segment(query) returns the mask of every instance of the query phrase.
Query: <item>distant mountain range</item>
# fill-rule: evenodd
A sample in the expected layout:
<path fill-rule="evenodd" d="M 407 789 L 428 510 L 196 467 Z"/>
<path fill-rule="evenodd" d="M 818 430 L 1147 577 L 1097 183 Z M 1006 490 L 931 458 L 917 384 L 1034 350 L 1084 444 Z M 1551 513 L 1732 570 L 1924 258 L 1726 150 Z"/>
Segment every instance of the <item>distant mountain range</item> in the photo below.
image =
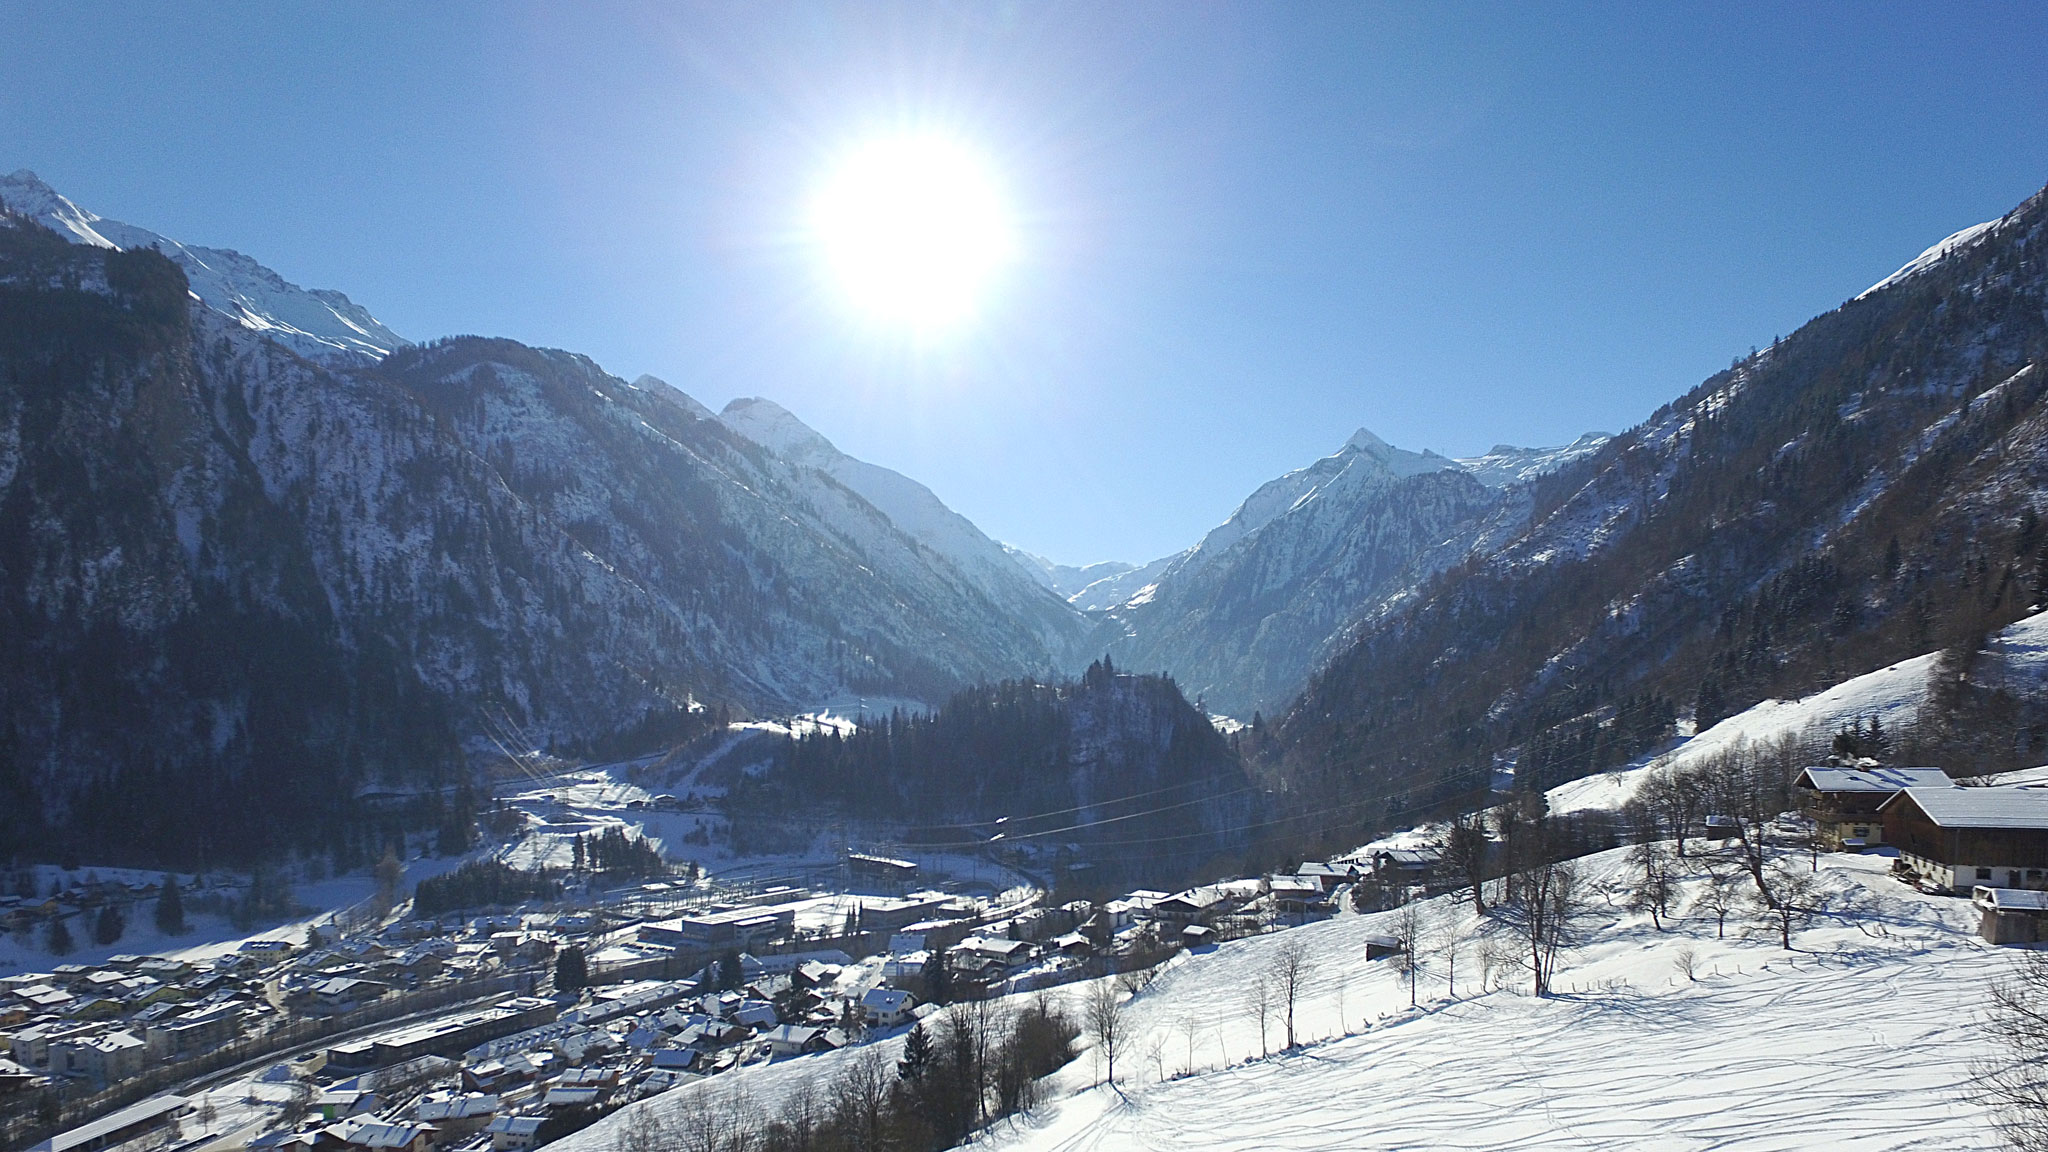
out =
<path fill-rule="evenodd" d="M 1254 742 L 1271 778 L 1303 795 L 1363 787 L 1448 797 L 1507 762 L 1553 775 L 1591 769 L 1686 714 L 1705 718 L 1989 628 L 2047 592 L 2038 540 L 2043 332 L 2038 197 L 2007 218 L 1948 238 L 1888 280 L 1620 435 L 1459 459 L 1398 449 L 1361 428 L 1332 455 L 1266 483 L 1189 550 L 1141 564 L 1061 565 L 993 541 L 915 480 L 848 456 L 771 400 L 737 399 L 718 414 L 652 376 L 625 382 L 578 355 L 474 336 L 411 344 L 339 292 L 298 288 L 239 252 L 191 246 L 84 211 L 25 171 L 0 183 L 0 712 L 0 848 L 102 841 L 113 828 L 136 858 L 202 861 L 360 835 L 320 814 L 376 780 L 451 781 L 465 757 L 508 748 L 621 749 L 673 739 L 717 707 L 767 714 L 864 699 L 937 703 L 973 683 L 1070 675 L 1106 652 L 1125 670 L 1166 672 L 1210 711 L 1277 719 Z M 264 813 L 252 827 L 207 806 L 225 789 Z"/>

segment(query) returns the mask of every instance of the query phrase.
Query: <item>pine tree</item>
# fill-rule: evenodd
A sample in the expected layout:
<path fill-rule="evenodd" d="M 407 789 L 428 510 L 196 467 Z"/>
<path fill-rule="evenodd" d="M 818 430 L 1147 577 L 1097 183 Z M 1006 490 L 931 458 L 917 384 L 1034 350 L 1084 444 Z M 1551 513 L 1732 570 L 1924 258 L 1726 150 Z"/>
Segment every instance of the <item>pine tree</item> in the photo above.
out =
<path fill-rule="evenodd" d="M 936 1058 L 930 1038 L 920 1020 L 905 1037 L 902 1059 L 898 1063 L 898 1075 L 901 1080 L 912 1083 L 920 1082 L 932 1066 Z"/>
<path fill-rule="evenodd" d="M 589 983 L 587 961 L 582 947 L 572 946 L 564 949 L 557 955 L 554 980 L 556 991 L 560 993 L 580 992 Z"/>
<path fill-rule="evenodd" d="M 180 935 L 186 930 L 181 894 L 176 878 L 169 874 L 165 874 L 155 909 L 155 924 L 159 933 L 166 935 Z"/>
<path fill-rule="evenodd" d="M 70 953 L 74 947 L 74 940 L 64 918 L 59 916 L 51 920 L 47 934 L 47 951 L 54 955 L 60 956 Z"/>
<path fill-rule="evenodd" d="M 94 928 L 94 942 L 101 946 L 111 946 L 121 939 L 125 931 L 125 918 L 119 906 L 109 902 L 101 908 L 96 918 Z"/>

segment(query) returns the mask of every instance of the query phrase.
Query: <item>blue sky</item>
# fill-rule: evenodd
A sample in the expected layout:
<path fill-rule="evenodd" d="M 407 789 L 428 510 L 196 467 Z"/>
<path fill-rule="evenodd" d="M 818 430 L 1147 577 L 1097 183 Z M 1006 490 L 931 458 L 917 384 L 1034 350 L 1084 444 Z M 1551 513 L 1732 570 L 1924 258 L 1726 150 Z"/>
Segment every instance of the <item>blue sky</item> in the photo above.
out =
<path fill-rule="evenodd" d="M 962 5 L 12 4 L 0 43 L 0 170 L 29 167 L 90 209 L 186 240 L 243 249 L 303 285 L 341 288 L 408 338 L 483 332 L 588 353 L 618 375 L 659 375 L 715 407 L 738 395 L 769 395 L 853 453 L 921 479 L 992 535 L 1069 562 L 1149 558 L 1188 545 L 1261 481 L 1334 450 L 1359 425 L 1399 445 L 1462 454 L 1627 427 L 1720 366 L 1856 293 L 1949 232 L 2005 212 L 2048 181 L 2048 22 L 2037 5 L 1233 5 L 986 2 Z M 815 256 L 791 235 L 825 167 L 847 141 L 910 124 L 963 139 L 990 158 L 1021 218 L 1021 255 L 974 324 L 920 345 L 858 324 L 818 290 Z"/>

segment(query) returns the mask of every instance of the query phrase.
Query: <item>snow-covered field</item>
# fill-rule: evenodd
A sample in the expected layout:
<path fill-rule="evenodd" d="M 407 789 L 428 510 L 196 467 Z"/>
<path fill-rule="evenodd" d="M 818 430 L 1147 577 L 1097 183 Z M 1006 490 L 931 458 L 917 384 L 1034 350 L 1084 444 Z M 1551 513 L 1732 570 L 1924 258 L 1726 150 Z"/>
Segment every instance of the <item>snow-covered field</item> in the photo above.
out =
<path fill-rule="evenodd" d="M 987 1134 L 986 1147 L 1020 1151 L 1100 1149 L 1547 1148 L 1596 1149 L 1986 1148 L 1996 1144 L 1986 1116 L 1967 1091 L 1973 1064 L 1991 1052 L 1975 1028 L 1987 987 L 2010 957 L 1976 940 L 1967 901 L 1922 895 L 1891 880 L 1881 857 L 1822 856 L 1820 880 L 1832 907 L 1793 937 L 1794 952 L 1741 913 L 1730 917 L 1727 940 L 1685 900 L 1702 887 L 1698 863 L 1664 932 L 1620 904 L 1630 871 L 1624 849 L 1587 859 L 1581 869 L 1596 890 L 1582 945 L 1560 969 L 1556 998 L 1533 999 L 1521 971 L 1483 972 L 1470 909 L 1445 896 L 1423 904 L 1437 934 L 1466 933 L 1453 974 L 1444 951 L 1429 958 L 1419 977 L 1421 1008 L 1410 1009 L 1407 982 L 1389 961 L 1364 959 L 1364 937 L 1388 930 L 1396 913 L 1343 917 L 1178 958 L 1127 1006 L 1134 1038 L 1119 1057 L 1119 1092 L 1101 1086 L 1102 1065 L 1088 1052 L 1054 1079 L 1050 1103 Z M 1316 969 L 1312 992 L 1297 1009 L 1302 1049 L 1282 1055 L 1282 1022 L 1269 1019 L 1264 1047 L 1245 997 L 1284 946 L 1306 943 Z M 826 1081 L 852 1052 L 744 1070 L 704 1085 L 704 1093 L 743 1093 L 767 1113 L 796 1085 Z M 619 1116 L 563 1142 L 564 1152 L 613 1148 L 629 1118 Z M 636 1105 L 673 1118 L 704 1103 L 695 1089 Z M 1678 962 L 1690 950 L 1697 978 L 1687 979 Z M 1053 993 L 1078 999 L 1086 985 Z"/>

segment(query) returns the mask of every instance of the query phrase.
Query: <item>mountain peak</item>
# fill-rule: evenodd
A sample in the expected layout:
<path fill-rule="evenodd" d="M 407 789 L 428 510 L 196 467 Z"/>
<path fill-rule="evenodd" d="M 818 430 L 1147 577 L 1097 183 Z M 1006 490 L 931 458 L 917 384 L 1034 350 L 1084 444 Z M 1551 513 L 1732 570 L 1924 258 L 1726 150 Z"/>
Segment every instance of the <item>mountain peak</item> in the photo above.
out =
<path fill-rule="evenodd" d="M 646 391 L 667 394 L 679 401 L 688 412 L 699 419 L 711 419 L 715 418 L 711 410 L 693 397 L 666 381 L 650 374 L 642 374 L 631 383 L 633 387 Z"/>
<path fill-rule="evenodd" d="M 830 458 L 842 455 L 831 442 L 774 401 L 759 397 L 743 397 L 732 400 L 718 415 L 719 421 L 735 432 L 784 458 L 799 462 L 814 463 L 817 458 Z"/>
<path fill-rule="evenodd" d="M 246 255 L 227 249 L 190 246 L 146 229 L 98 216 L 66 198 L 25 167 L 0 178 L 0 206 L 34 220 L 74 243 L 99 248 L 155 248 L 182 267 L 194 295 L 209 309 L 308 358 L 358 364 L 378 360 L 408 343 L 339 291 L 303 289 Z"/>
<path fill-rule="evenodd" d="M 1415 452 L 1392 446 L 1367 428 L 1361 427 L 1350 437 L 1339 451 L 1338 455 L 1351 454 L 1361 455 L 1377 461 L 1399 478 L 1457 468 L 1455 462 L 1432 451 Z"/>

